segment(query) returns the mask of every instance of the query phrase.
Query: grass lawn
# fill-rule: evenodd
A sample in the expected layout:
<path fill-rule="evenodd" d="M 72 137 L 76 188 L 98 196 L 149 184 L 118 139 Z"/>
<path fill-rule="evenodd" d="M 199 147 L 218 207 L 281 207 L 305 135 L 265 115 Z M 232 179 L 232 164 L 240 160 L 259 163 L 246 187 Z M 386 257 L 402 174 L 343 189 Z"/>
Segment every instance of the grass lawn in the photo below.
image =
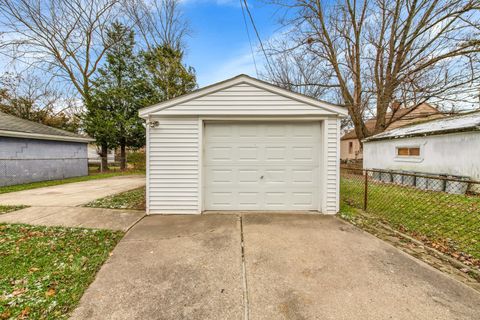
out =
<path fill-rule="evenodd" d="M 14 211 L 25 208 L 28 206 L 24 206 L 20 205 L 18 206 L 4 205 L 0 205 L 0 214 L 2 214 Z"/>
<path fill-rule="evenodd" d="M 145 187 L 140 188 L 114 195 L 105 197 L 91 202 L 85 205 L 87 207 L 105 208 L 116 209 L 124 209 L 145 210 Z"/>
<path fill-rule="evenodd" d="M 368 192 L 368 205 L 367 212 L 374 215 L 390 225 L 424 240 L 434 241 L 436 245 L 444 245 L 456 251 L 465 252 L 480 260 L 480 197 L 476 196 L 456 195 L 439 192 L 419 190 L 415 188 L 375 182 L 370 182 Z M 354 214 L 355 211 L 349 210 L 347 205 L 362 209 L 363 199 L 363 178 L 356 176 L 342 176 L 341 181 L 341 191 L 342 209 L 347 210 L 347 214 Z"/>
<path fill-rule="evenodd" d="M 42 181 L 24 184 L 0 187 L 0 194 L 12 192 L 32 189 L 51 186 L 59 185 L 69 183 L 86 181 L 111 177 L 124 175 L 135 174 L 145 174 L 141 171 L 126 171 L 122 172 L 121 171 L 117 172 L 93 173 L 91 173 L 87 176 L 75 177 L 59 180 Z"/>
<path fill-rule="evenodd" d="M 99 269 L 122 236 L 123 232 L 75 228 L 43 227 L 15 224 L 0 224 L 0 319 L 66 319 L 69 313 L 74 309 L 86 288 L 93 280 L 96 273 Z"/>

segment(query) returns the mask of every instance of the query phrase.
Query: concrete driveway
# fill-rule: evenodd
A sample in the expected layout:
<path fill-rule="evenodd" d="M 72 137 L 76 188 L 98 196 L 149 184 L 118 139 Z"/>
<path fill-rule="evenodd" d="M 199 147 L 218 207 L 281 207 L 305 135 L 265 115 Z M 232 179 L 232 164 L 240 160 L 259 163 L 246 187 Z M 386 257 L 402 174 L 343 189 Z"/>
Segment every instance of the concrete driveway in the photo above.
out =
<path fill-rule="evenodd" d="M 147 216 L 131 229 L 115 249 L 112 256 L 101 269 L 92 285 L 88 288 L 72 317 L 74 319 L 480 319 L 480 294 L 378 239 L 353 227 L 335 217 L 314 215 L 263 214 L 248 214 L 241 217 L 234 215 L 164 216 Z"/>
<path fill-rule="evenodd" d="M 81 182 L 69 183 L 60 185 L 8 193 L 0 194 L 0 204 L 7 205 L 24 205 L 40 207 L 49 207 L 54 206 L 61 207 L 76 206 L 88 203 L 96 199 L 119 193 L 144 186 L 145 184 L 145 176 L 139 175 L 126 175 L 102 179 L 98 179 Z"/>
<path fill-rule="evenodd" d="M 27 205 L 31 207 L 0 215 L 0 223 L 24 223 L 36 225 L 97 228 L 116 230 L 127 230 L 140 219 L 144 216 L 144 212 L 132 210 L 119 210 L 79 207 L 96 199 L 119 193 L 141 187 L 145 185 L 145 177 L 140 175 L 127 175 L 116 177 L 79 182 L 3 194 L 0 195 L 0 204 L 7 205 Z"/>

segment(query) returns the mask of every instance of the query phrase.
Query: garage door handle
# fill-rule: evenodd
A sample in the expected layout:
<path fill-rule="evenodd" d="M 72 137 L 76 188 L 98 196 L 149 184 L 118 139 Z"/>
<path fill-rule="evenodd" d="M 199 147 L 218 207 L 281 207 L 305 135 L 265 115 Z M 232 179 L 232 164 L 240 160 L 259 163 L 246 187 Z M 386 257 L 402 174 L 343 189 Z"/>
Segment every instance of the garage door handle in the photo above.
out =
<path fill-rule="evenodd" d="M 261 179 L 265 178 L 264 177 L 263 174 L 260 178 Z"/>

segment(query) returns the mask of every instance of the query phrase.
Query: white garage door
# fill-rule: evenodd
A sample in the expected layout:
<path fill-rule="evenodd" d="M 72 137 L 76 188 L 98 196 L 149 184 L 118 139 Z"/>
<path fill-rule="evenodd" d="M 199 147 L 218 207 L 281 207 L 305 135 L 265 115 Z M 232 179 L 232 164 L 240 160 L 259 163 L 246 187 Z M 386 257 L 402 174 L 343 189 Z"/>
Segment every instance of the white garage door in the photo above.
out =
<path fill-rule="evenodd" d="M 279 123 L 207 123 L 205 127 L 204 142 L 204 210 L 318 210 L 319 192 L 319 165 L 321 141 L 320 132 L 320 126 L 319 122 Z"/>

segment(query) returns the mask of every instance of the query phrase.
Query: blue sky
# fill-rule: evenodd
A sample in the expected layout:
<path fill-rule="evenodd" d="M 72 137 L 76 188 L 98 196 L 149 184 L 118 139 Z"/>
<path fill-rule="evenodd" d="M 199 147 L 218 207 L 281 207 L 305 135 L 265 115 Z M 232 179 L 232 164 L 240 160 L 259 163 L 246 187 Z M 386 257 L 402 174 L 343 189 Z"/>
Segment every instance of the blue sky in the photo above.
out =
<path fill-rule="evenodd" d="M 190 25 L 191 33 L 186 39 L 185 63 L 195 68 L 197 77 L 197 82 L 200 87 L 243 73 L 253 76 L 256 74 L 241 8 L 240 0 L 180 0 L 183 15 Z M 279 29 L 278 16 L 278 7 L 268 4 L 263 0 L 247 0 L 261 38 L 264 43 Z M 264 62 L 263 54 L 257 49 L 259 44 L 246 11 L 245 13 L 258 68 L 262 71 Z M 0 54 L 0 74 L 6 71 L 10 71 L 14 65 L 10 64 L 10 58 Z M 17 62 L 20 71 L 24 65 Z"/>
<path fill-rule="evenodd" d="M 189 21 L 192 31 L 191 35 L 187 40 L 187 44 L 185 62 L 195 68 L 197 76 L 197 80 L 200 87 L 243 73 L 256 76 L 254 66 L 239 0 L 183 0 L 182 7 L 185 18 Z M 267 41 L 279 28 L 278 21 L 277 8 L 259 1 L 247 1 L 253 16 L 258 30 L 263 41 Z M 254 49 L 259 45 L 247 16 L 246 17 L 259 70 L 263 67 L 262 55 Z"/>

